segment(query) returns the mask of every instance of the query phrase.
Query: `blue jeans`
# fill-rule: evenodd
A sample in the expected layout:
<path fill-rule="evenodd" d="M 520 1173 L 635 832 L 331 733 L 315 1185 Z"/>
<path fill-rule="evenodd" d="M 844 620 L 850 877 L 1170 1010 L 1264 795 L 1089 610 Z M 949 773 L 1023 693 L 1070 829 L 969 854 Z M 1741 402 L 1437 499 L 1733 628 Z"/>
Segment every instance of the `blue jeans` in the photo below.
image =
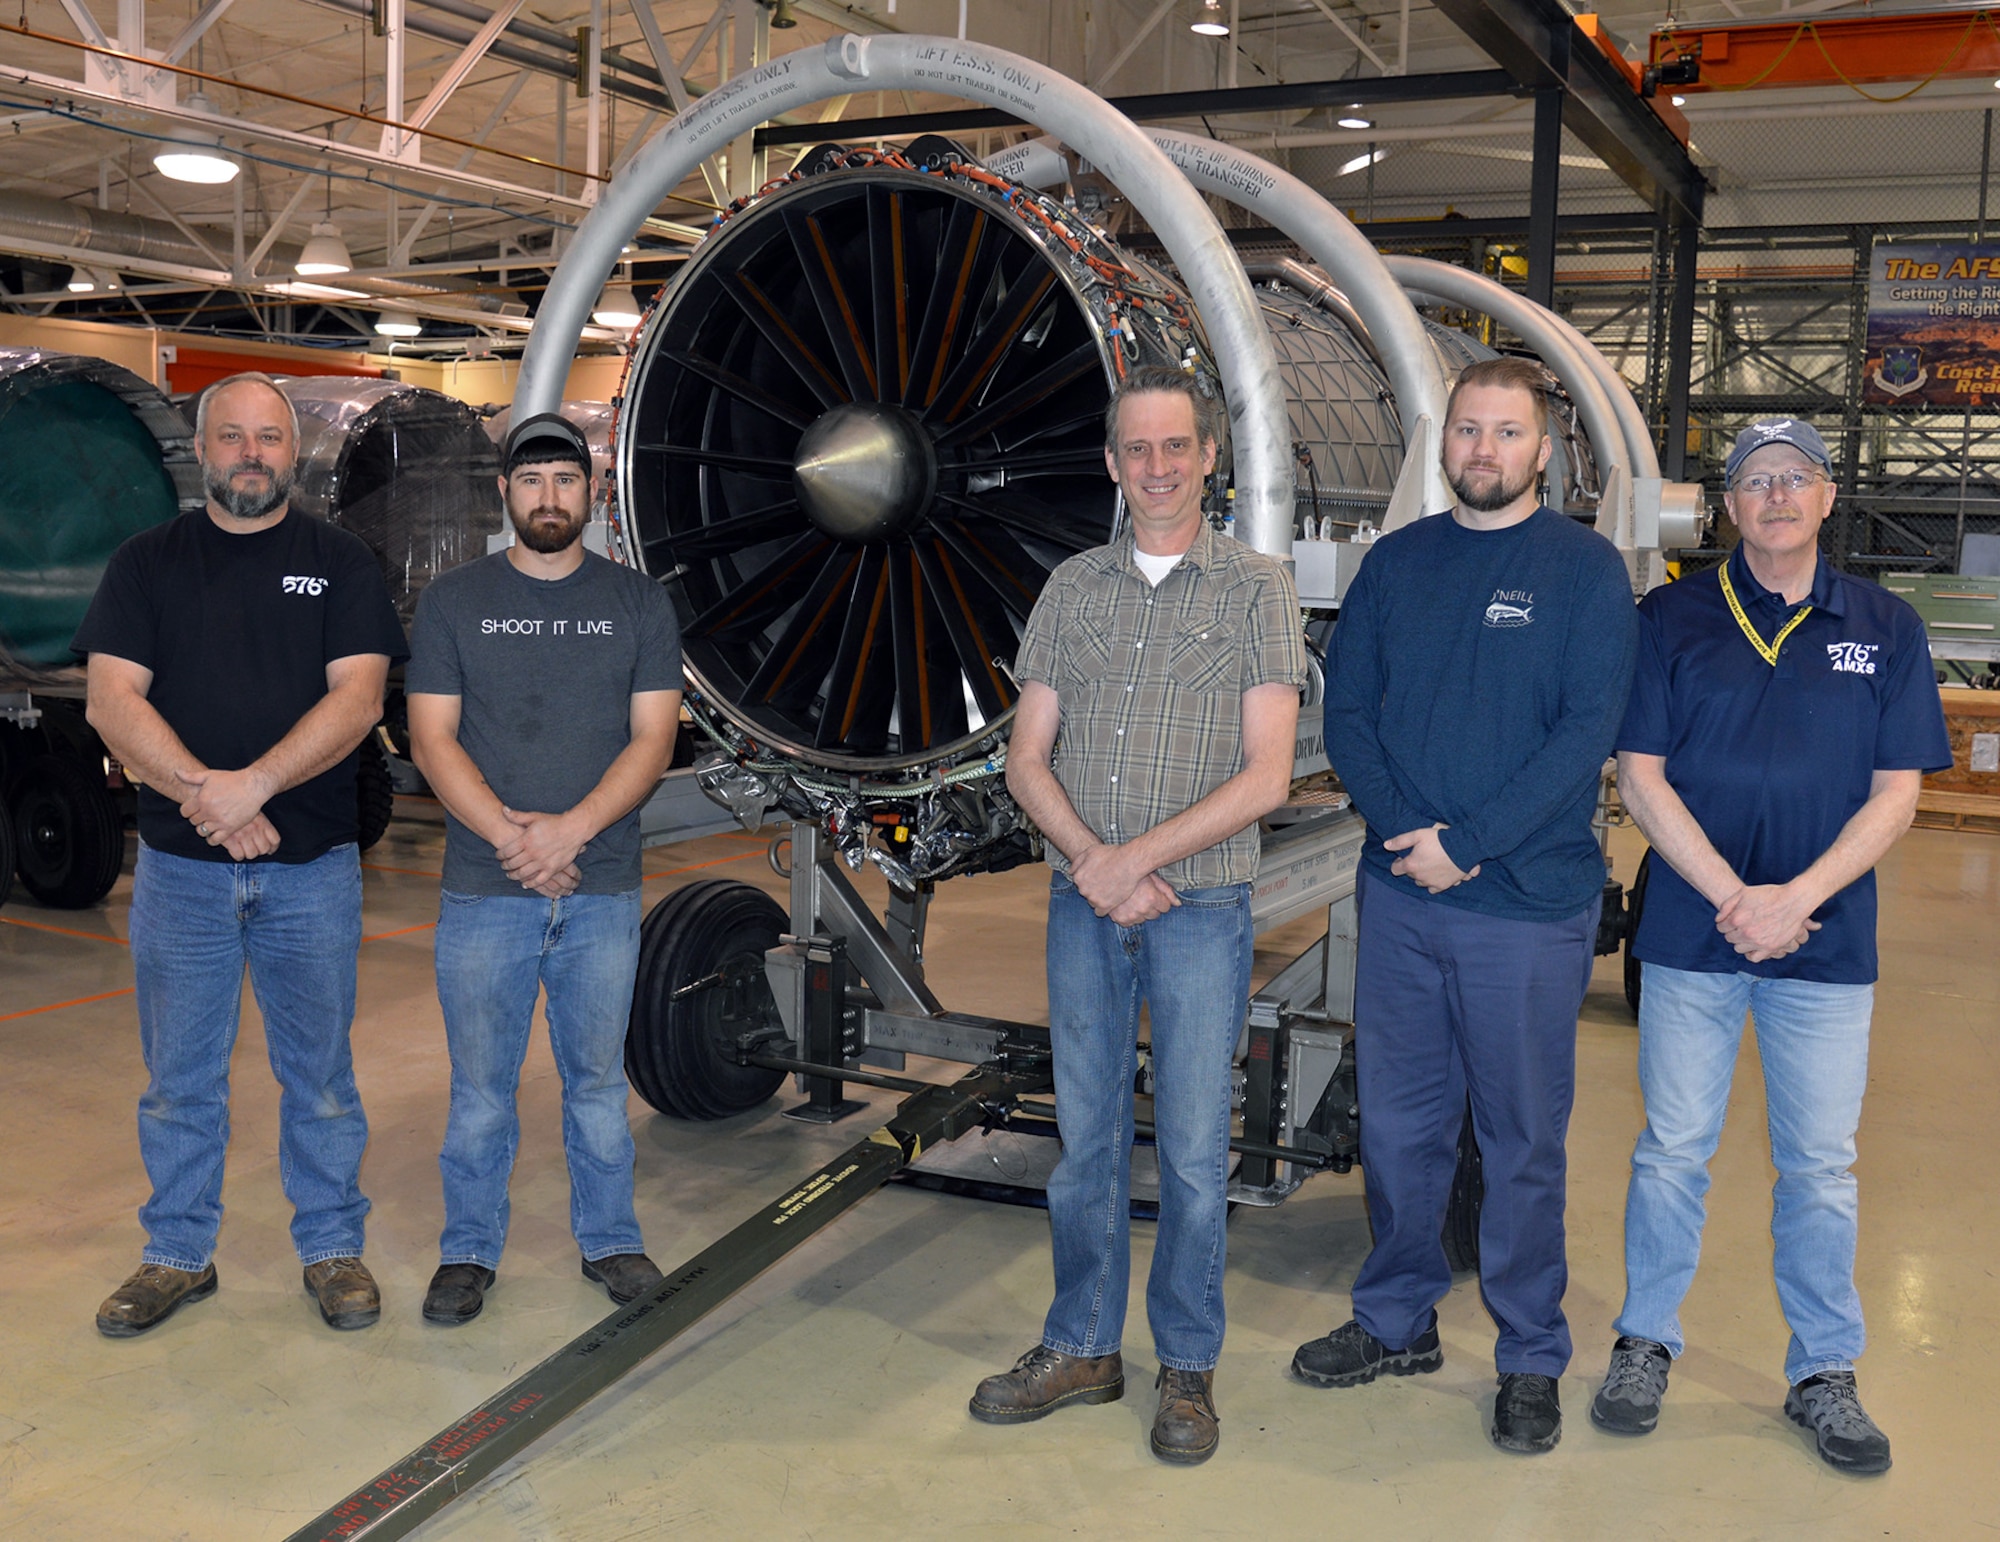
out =
<path fill-rule="evenodd" d="M 536 896 L 476 896 L 443 891 L 436 940 L 436 975 L 452 1066 L 448 1127 L 440 1158 L 446 1215 L 441 1241 L 441 1263 L 498 1267 L 510 1219 L 508 1188 L 519 1140 L 517 1093 L 537 996 L 546 987 L 549 1039 L 562 1082 L 563 1138 L 571 1186 L 571 1225 L 583 1256 L 589 1260 L 644 1251 L 633 1203 L 634 1146 L 623 1060 L 638 954 L 641 896 L 637 889 L 614 895 L 574 895 L 556 901 Z"/>
<path fill-rule="evenodd" d="M 361 890 L 357 849 L 348 843 L 306 864 L 207 862 L 161 852 L 140 843 L 129 923 L 142 1051 L 150 1079 L 138 1109 L 139 1142 L 153 1192 L 139 1214 L 149 1238 L 142 1261 L 199 1272 L 212 1258 L 223 1211 L 221 1196 L 229 1131 L 229 1077 L 246 965 L 263 1020 L 269 1061 L 280 1086 L 279 1147 L 281 1183 L 294 1209 L 291 1236 L 303 1264 L 362 1253 L 368 1202 L 358 1187 L 358 1170 L 369 1132 L 353 1074 L 350 1046 L 361 923 Z"/>
<path fill-rule="evenodd" d="M 1147 1294 L 1148 1317 L 1161 1365 L 1203 1371 L 1218 1363 L 1225 1325 L 1222 1285 L 1226 1256 L 1227 1176 L 1232 1060 L 1246 1012 L 1254 940 L 1247 885 L 1183 891 L 1180 906 L 1138 926 L 1126 928 L 1096 914 L 1066 875 L 1052 879 L 1046 952 L 1061 1158 L 1047 1186 L 1056 1290 L 1042 1336 L 1047 1347 L 1071 1356 L 1096 1357 L 1120 1351 L 1129 1284 L 1130 1179 L 1135 1066 L 1141 1004 L 1149 1007 L 1161 1207 Z"/>
<path fill-rule="evenodd" d="M 1395 888 L 1364 866 L 1358 877 L 1359 928 L 1355 1004 L 1361 1159 L 1374 1242 L 1350 1292 L 1356 1320 L 1382 1343 L 1400 1350 L 1428 1330 L 1452 1280 L 1440 1237 L 1469 1096 L 1486 1185 L 1479 1227 L 1481 1297 L 1497 1326 L 1496 1371 L 1561 1376 L 1571 1356 L 1571 1338 L 1561 1304 L 1566 1288 L 1566 1132 L 1573 1102 L 1577 1016 L 1590 978 L 1600 902 L 1563 921 L 1538 921 L 1486 916 Z"/>
<path fill-rule="evenodd" d="M 1866 1079 L 1873 986 L 1678 970 L 1648 963 L 1643 966 L 1638 1067 L 1648 1122 L 1635 1147 L 1626 1213 L 1627 1294 L 1615 1331 L 1660 1342 L 1677 1357 L 1685 1345 L 1678 1312 L 1698 1265 L 1710 1163 L 1719 1142 L 1746 1015 L 1753 1018 L 1766 1089 L 1770 1151 L 1778 1176 L 1772 1192 L 1776 1290 L 1791 1331 L 1784 1372 L 1792 1384 L 1824 1371 L 1849 1370 L 1866 1345 L 1861 1305 L 1854 1279 L 1859 1194 L 1851 1168 Z"/>

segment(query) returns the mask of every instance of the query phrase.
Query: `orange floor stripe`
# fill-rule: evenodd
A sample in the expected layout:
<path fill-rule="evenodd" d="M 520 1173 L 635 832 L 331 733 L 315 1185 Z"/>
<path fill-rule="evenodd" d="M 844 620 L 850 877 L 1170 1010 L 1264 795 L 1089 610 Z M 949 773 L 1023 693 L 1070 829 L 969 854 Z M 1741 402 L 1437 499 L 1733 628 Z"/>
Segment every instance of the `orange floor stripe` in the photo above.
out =
<path fill-rule="evenodd" d="M 116 944 L 129 947 L 128 940 L 111 935 L 95 933 L 12 917 L 0 916 L 0 923 L 57 934 Z"/>
<path fill-rule="evenodd" d="M 360 940 L 366 943 L 433 929 L 438 923 L 431 921 L 381 933 L 363 936 Z"/>
<path fill-rule="evenodd" d="M 657 879 L 697 870 L 751 859 L 762 855 L 762 851 L 741 854 L 735 857 L 719 858 L 653 873 L 645 874 L 642 881 L 649 882 Z"/>
<path fill-rule="evenodd" d="M 133 994 L 136 986 L 8 1013 L 0 1014 L 0 1022 Z"/>

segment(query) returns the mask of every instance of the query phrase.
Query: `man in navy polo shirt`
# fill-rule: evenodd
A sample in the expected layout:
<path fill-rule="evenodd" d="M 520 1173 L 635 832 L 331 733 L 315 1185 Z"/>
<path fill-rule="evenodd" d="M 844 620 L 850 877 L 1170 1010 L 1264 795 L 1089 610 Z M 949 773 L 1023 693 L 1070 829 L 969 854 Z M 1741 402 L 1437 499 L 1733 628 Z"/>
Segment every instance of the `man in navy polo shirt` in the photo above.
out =
<path fill-rule="evenodd" d="M 1776 419 L 1746 428 L 1727 457 L 1725 502 L 1742 542 L 1721 568 L 1659 588 L 1641 604 L 1641 643 L 1632 699 L 1617 743 L 1621 796 L 1657 854 L 1633 951 L 1642 962 L 1639 1068 L 1648 1121 L 1634 1152 L 1626 1218 L 1627 1291 L 1607 1377 L 1590 1410 L 1594 1424 L 1615 1433 L 1642 1435 L 1656 1426 L 1671 1361 L 1684 1347 L 1678 1312 L 1698 1265 L 1709 1163 L 1719 1139 L 1746 1012 L 1755 1025 L 1770 1114 L 1776 1288 L 1790 1328 L 1785 1414 L 1814 1434 L 1821 1458 L 1843 1472 L 1878 1473 L 1890 1467 L 1890 1443 L 1860 1405 L 1852 1368 L 1866 1341 L 1854 1270 L 1857 1223 L 1856 1151 L 1876 969 L 1874 865 L 1911 823 L 1923 774 L 1952 763 L 1922 623 L 1911 608 L 1876 585 L 1841 574 L 1819 557 L 1817 534 L 1834 501 L 1827 448 L 1810 424 Z"/>

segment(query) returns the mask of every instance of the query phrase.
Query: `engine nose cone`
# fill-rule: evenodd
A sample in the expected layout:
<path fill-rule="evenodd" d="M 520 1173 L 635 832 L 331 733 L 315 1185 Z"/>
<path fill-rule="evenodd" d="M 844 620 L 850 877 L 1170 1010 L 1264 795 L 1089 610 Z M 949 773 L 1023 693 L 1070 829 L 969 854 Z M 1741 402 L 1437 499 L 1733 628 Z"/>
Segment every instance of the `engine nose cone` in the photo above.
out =
<path fill-rule="evenodd" d="M 793 479 L 800 503 L 814 524 L 837 539 L 859 543 L 895 534 L 917 523 L 928 508 L 936 488 L 937 470 L 930 439 L 913 415 L 896 405 L 857 401 L 828 410 L 807 429 L 795 454 Z"/>

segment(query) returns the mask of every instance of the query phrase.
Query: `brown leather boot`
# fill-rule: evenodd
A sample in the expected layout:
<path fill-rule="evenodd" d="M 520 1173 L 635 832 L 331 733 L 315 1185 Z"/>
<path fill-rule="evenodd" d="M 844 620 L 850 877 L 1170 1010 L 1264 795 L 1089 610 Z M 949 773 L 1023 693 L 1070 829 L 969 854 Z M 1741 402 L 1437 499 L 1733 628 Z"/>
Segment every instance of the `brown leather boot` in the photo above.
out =
<path fill-rule="evenodd" d="M 1219 1442 L 1219 1422 L 1213 1399 L 1213 1371 L 1186 1371 L 1162 1366 L 1158 1375 L 1159 1403 L 1150 1437 L 1151 1450 L 1159 1459 L 1171 1463 L 1191 1465 L 1206 1461 L 1215 1451 Z"/>
<path fill-rule="evenodd" d="M 303 1272 L 304 1289 L 315 1298 L 322 1316 L 329 1326 L 344 1331 L 372 1326 L 380 1316 L 380 1289 L 359 1257 L 340 1257 L 324 1260 L 306 1267 Z"/>
<path fill-rule="evenodd" d="M 1122 1357 L 1117 1353 L 1093 1358 L 1073 1357 L 1039 1344 L 1023 1355 L 1009 1372 L 988 1376 L 979 1384 L 968 1407 L 974 1418 L 990 1423 L 1005 1424 L 1033 1421 L 1071 1403 L 1107 1403 L 1123 1397 Z"/>
<path fill-rule="evenodd" d="M 201 1271 L 191 1272 L 159 1264 L 144 1264 L 97 1309 L 96 1325 L 101 1334 L 112 1337 L 132 1337 L 161 1323 L 182 1304 L 212 1296 L 217 1288 L 217 1272 L 212 1262 Z"/>

